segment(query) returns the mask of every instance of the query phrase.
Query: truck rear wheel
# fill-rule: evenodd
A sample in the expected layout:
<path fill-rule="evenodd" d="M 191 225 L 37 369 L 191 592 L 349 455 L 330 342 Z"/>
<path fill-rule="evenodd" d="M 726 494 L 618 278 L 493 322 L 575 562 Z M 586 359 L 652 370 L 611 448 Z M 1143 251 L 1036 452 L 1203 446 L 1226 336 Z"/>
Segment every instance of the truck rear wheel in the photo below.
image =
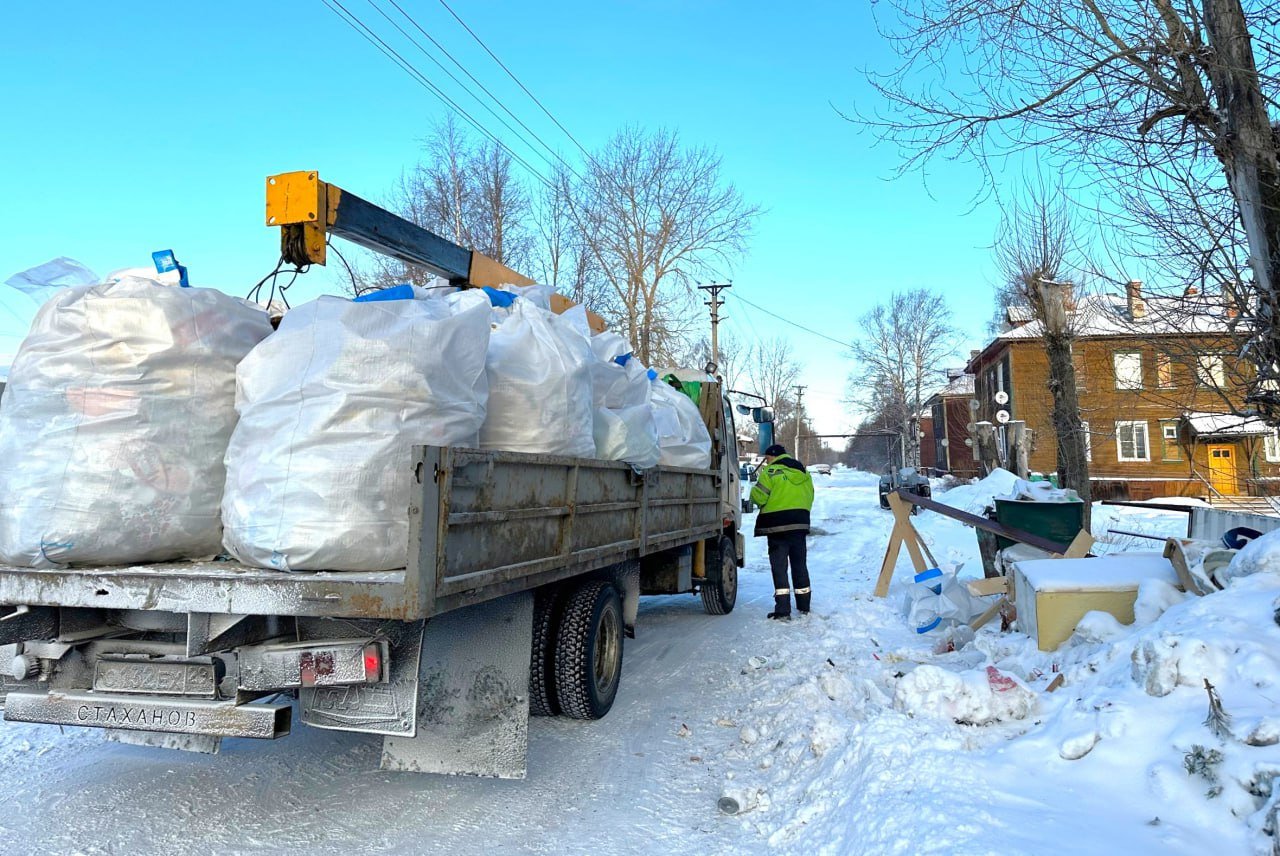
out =
<path fill-rule="evenodd" d="M 556 635 L 554 680 L 560 715 L 580 719 L 600 719 L 607 713 L 615 700 L 620 681 L 623 641 L 623 622 L 620 596 L 612 584 L 600 580 L 583 584 L 566 598 Z"/>
<path fill-rule="evenodd" d="M 720 539 L 718 548 L 707 549 L 707 567 L 719 566 L 720 570 L 720 583 L 703 583 L 700 590 L 705 612 L 712 615 L 722 615 L 730 613 L 735 606 L 738 584 L 738 574 L 737 559 L 733 540 L 727 536 Z"/>
<path fill-rule="evenodd" d="M 560 712 L 556 702 L 554 674 L 556 639 L 560 608 L 563 599 L 559 587 L 550 587 L 535 592 L 529 685 L 529 710 L 531 716 L 555 716 Z"/>

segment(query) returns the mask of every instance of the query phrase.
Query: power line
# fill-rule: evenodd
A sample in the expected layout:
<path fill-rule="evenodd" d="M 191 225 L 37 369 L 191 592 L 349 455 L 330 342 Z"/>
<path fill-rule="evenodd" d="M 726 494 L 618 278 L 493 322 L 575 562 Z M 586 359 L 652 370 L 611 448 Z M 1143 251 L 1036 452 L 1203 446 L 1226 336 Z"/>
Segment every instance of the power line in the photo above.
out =
<path fill-rule="evenodd" d="M 471 28 L 452 8 L 445 0 L 438 0 L 453 17 L 524 92 L 578 148 L 586 157 L 591 158 L 587 150 L 574 136 L 499 58 Z"/>
<path fill-rule="evenodd" d="M 321 0 L 335 15 L 378 49 L 449 108 L 463 118 L 479 132 L 504 150 L 533 176 L 550 188 L 552 183 L 497 136 L 490 131 L 425 77 L 417 68 L 387 43 L 356 15 L 346 8 L 340 0 Z"/>
<path fill-rule="evenodd" d="M 834 338 L 793 321 L 782 316 L 734 293 L 732 297 L 778 320 L 816 336 L 847 348 L 854 349 L 854 345 L 848 342 Z"/>
<path fill-rule="evenodd" d="M 576 170 L 481 82 L 434 37 L 421 26 L 418 21 L 394 0 L 387 0 L 405 19 L 438 49 L 482 91 L 559 163 L 580 179 Z M 555 165 L 550 158 L 540 152 L 513 128 L 486 103 L 407 32 L 392 20 L 374 0 L 366 0 L 369 4 L 452 80 L 483 107 L 509 131 L 551 166 Z"/>

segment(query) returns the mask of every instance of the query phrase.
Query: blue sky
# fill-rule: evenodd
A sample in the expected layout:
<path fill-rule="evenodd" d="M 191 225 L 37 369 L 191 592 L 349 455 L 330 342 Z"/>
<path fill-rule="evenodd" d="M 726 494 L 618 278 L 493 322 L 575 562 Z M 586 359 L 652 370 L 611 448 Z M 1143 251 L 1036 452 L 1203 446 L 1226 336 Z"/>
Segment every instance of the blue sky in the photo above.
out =
<path fill-rule="evenodd" d="M 279 236 L 263 225 L 263 179 L 270 173 L 307 168 L 367 198 L 386 194 L 445 108 L 315 0 L 203 4 L 72 0 L 57 4 L 8 4 L 0 34 L 0 99 L 7 117 L 0 139 L 0 172 L 8 199 L 0 211 L 0 278 L 58 255 L 75 257 L 100 273 L 149 262 L 151 250 L 172 247 L 191 270 L 193 283 L 242 294 L 275 264 Z M 451 0 L 453 7 L 589 149 L 628 123 L 675 128 L 687 143 L 712 145 L 723 154 L 725 175 L 766 211 L 747 255 L 728 273 L 741 296 L 838 340 L 857 338 L 857 318 L 893 290 L 923 286 L 944 292 L 970 347 L 983 337 L 995 275 L 988 250 L 999 217 L 993 206 L 972 206 L 980 178 L 971 166 L 939 161 L 926 181 L 919 173 L 892 180 L 898 156 L 840 118 L 835 109 L 875 103 L 859 69 L 891 61 L 862 2 L 807 3 L 795 10 L 773 3 L 717 0 L 598 2 Z M 775 332 L 790 336 L 805 367 L 806 399 L 822 431 L 842 431 L 851 423 L 839 403 L 851 365 L 841 347 L 787 326 L 729 298 L 727 331 L 745 341 Z M 548 142 L 571 146 L 434 0 L 399 2 Z M 290 294 L 294 302 L 337 289 L 337 272 L 319 271 L 304 277 Z M 365 0 L 342 0 L 353 12 L 391 32 Z M 406 55 L 434 79 L 435 67 L 409 47 Z"/>

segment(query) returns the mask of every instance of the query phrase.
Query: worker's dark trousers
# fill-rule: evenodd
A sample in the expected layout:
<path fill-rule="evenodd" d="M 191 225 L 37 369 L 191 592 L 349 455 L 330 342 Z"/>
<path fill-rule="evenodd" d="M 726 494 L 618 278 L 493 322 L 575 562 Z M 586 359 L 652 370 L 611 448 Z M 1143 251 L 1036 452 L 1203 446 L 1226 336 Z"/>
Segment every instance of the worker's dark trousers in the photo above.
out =
<path fill-rule="evenodd" d="M 791 614 L 790 595 L 794 587 L 796 606 L 801 613 L 809 613 L 811 596 L 810 580 L 807 565 L 807 532 L 796 531 L 768 535 L 768 550 L 775 589 L 775 612 L 781 614 Z M 790 565 L 790 582 L 788 578 L 788 561 Z"/>

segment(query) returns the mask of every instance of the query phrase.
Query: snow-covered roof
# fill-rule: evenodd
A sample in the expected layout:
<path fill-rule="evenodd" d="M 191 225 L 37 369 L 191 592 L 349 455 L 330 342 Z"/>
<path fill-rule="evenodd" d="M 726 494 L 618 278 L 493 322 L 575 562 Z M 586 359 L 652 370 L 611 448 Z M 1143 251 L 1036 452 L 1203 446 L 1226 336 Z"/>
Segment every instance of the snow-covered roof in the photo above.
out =
<path fill-rule="evenodd" d="M 1242 416 L 1226 413 L 1189 412 L 1185 416 L 1195 434 L 1202 437 L 1215 436 L 1246 436 L 1265 435 L 1271 433 L 1272 428 L 1256 416 Z"/>
<path fill-rule="evenodd" d="M 975 388 L 975 377 L 971 374 L 963 374 L 951 380 L 938 394 L 945 397 L 960 396 L 970 397 L 974 394 Z"/>
<path fill-rule="evenodd" d="M 1124 295 L 1100 294 L 1081 297 L 1074 311 L 1070 313 L 1075 335 L 1079 337 L 1102 337 L 1132 335 L 1187 334 L 1225 334 L 1233 331 L 1232 322 L 1220 297 L 1201 294 L 1179 297 L 1156 295 L 1141 297 L 1146 311 L 1138 318 L 1130 313 L 1128 299 Z M 997 340 L 1020 340 L 1040 338 L 1043 334 L 1043 323 L 1036 318 L 999 334 Z"/>

